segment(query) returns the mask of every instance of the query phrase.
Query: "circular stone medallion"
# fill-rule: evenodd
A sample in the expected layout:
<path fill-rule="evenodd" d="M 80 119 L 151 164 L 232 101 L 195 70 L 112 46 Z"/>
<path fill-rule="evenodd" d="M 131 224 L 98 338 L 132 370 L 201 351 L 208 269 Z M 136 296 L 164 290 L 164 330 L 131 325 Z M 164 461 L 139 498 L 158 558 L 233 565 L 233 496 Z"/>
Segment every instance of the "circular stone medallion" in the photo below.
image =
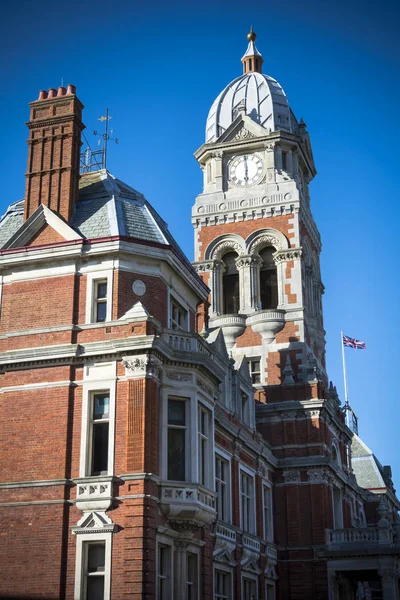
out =
<path fill-rule="evenodd" d="M 142 296 L 145 294 L 146 290 L 146 286 L 144 282 L 140 280 L 137 280 L 133 282 L 132 287 L 133 292 L 138 296 Z"/>

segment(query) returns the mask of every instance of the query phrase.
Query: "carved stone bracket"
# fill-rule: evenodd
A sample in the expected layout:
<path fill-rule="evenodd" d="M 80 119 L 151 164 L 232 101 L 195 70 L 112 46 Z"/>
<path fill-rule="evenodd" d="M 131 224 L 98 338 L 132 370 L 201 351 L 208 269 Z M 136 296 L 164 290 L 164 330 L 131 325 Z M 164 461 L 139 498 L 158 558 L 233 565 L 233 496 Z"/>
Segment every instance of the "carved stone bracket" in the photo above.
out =
<path fill-rule="evenodd" d="M 299 482 L 300 482 L 300 471 L 296 470 L 287 470 L 282 473 L 285 484 L 295 484 Z"/>
<path fill-rule="evenodd" d="M 162 361 L 153 355 L 147 354 L 137 355 L 130 357 L 123 358 L 122 362 L 126 370 L 126 376 L 133 378 L 151 378 L 159 382 L 163 364 Z"/>
<path fill-rule="evenodd" d="M 274 260 L 275 264 L 279 264 L 279 263 L 291 260 L 297 260 L 301 258 L 302 252 L 302 248 L 293 248 L 289 249 L 278 250 L 274 254 Z"/>

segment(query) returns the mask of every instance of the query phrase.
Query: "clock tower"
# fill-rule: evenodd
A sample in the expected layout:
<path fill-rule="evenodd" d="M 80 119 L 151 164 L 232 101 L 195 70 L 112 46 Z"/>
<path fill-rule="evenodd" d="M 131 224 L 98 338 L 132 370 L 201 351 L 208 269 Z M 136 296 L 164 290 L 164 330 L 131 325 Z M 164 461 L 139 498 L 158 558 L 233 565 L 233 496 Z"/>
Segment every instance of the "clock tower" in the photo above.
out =
<path fill-rule="evenodd" d="M 321 300 L 323 289 L 320 276 L 319 257 L 321 247 L 320 236 L 311 212 L 308 184 L 316 174 L 309 136 L 303 120 L 298 121 L 290 108 L 285 92 L 276 80 L 262 72 L 263 59 L 255 44 L 256 34 L 251 30 L 248 36 L 248 47 L 242 59 L 244 73 L 227 85 L 214 101 L 207 118 L 205 143 L 194 153 L 204 175 L 203 191 L 196 199 L 192 213 L 195 236 L 195 266 L 211 291 L 207 331 L 221 328 L 228 348 L 234 358 L 247 357 L 253 381 L 264 401 L 269 386 L 290 385 L 321 381 L 326 385 L 325 362 L 325 346 Z"/>

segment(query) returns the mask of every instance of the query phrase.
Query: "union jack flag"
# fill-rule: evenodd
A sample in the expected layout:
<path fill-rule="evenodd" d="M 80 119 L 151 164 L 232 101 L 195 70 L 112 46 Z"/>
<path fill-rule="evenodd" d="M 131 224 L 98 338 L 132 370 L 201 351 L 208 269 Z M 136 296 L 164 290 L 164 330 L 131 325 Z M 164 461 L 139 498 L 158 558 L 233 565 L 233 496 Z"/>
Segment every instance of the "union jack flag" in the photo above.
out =
<path fill-rule="evenodd" d="M 362 341 L 357 340 L 353 338 L 351 338 L 343 334 L 342 335 L 343 345 L 351 348 L 356 349 L 366 350 L 366 343 Z"/>

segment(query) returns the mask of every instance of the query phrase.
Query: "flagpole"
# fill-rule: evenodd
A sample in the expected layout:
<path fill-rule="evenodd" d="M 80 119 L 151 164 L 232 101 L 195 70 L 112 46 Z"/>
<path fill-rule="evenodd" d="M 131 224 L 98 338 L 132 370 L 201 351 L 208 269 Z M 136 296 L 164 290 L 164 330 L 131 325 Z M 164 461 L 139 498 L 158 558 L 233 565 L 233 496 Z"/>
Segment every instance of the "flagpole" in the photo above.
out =
<path fill-rule="evenodd" d="M 341 330 L 341 335 L 342 357 L 343 368 L 344 384 L 345 401 L 346 421 L 346 425 L 349 426 L 349 407 L 348 396 L 347 387 L 346 368 L 345 357 L 344 348 L 343 337 L 343 333 Z"/>

